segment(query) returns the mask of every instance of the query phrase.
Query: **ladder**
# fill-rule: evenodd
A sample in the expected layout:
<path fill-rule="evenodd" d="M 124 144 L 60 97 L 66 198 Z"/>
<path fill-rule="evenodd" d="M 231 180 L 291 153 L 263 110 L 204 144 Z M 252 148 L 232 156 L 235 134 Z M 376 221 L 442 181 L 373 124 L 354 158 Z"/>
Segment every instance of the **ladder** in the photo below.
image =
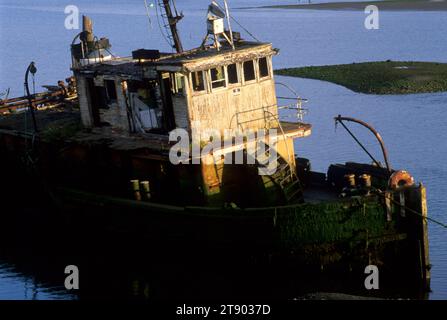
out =
<path fill-rule="evenodd" d="M 262 141 L 259 141 L 256 151 L 255 162 L 259 169 L 266 169 L 267 172 L 273 169 L 272 174 L 265 175 L 271 181 L 272 181 L 280 191 L 285 202 L 286 203 L 292 203 L 302 199 L 302 186 L 294 168 L 290 166 L 289 162 L 276 152 L 276 150 L 272 151 L 270 145 Z"/>
<path fill-rule="evenodd" d="M 285 203 L 290 203 L 301 200 L 303 195 L 302 186 L 296 173 L 296 169 L 291 167 L 290 164 L 292 161 L 291 155 L 286 144 L 287 154 L 287 160 L 276 152 L 277 151 L 264 141 L 260 140 L 256 140 L 256 154 L 254 155 L 255 163 L 258 167 L 258 169 L 268 172 L 272 169 L 277 169 L 271 174 L 267 174 L 268 179 L 279 189 L 282 194 Z M 264 130 L 269 126 L 270 120 L 273 120 L 281 131 L 282 139 L 286 141 L 285 133 L 278 117 L 277 117 L 268 109 L 276 105 L 263 107 L 236 112 L 230 122 L 230 129 L 234 118 L 235 119 L 237 128 L 243 131 L 245 124 L 256 121 L 264 121 Z M 249 113 L 255 112 L 259 110 L 262 115 L 258 117 L 247 119 L 248 120 L 241 119 L 241 115 Z M 273 163 L 275 168 L 268 168 Z M 273 158 L 273 161 L 268 159 Z"/>

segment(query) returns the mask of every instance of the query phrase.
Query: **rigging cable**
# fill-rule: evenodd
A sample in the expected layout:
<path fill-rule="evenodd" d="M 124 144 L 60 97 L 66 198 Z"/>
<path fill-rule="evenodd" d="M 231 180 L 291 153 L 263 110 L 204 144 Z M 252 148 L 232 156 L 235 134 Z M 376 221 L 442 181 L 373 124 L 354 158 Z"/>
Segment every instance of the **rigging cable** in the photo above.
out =
<path fill-rule="evenodd" d="M 257 38 L 247 29 L 240 23 L 231 15 L 229 13 L 229 17 L 240 27 L 256 41 L 258 42 L 262 42 Z M 217 6 L 222 10 L 225 10 L 220 4 L 216 2 Z"/>
<path fill-rule="evenodd" d="M 241 24 L 231 15 L 230 14 L 230 18 L 240 27 L 256 41 L 258 42 L 262 42 L 257 38 L 247 29 Z"/>
<path fill-rule="evenodd" d="M 173 48 L 174 47 L 172 42 L 170 41 L 168 36 L 166 36 L 161 25 L 159 16 L 158 7 L 162 5 L 159 2 L 158 5 L 155 5 L 156 9 L 157 24 L 158 24 L 160 31 L 163 37 L 168 44 L 171 48 L 171 52 Z"/>
<path fill-rule="evenodd" d="M 383 167 L 381 163 L 374 158 L 374 157 L 366 148 L 360 141 L 345 124 L 341 121 L 336 121 L 336 126 L 339 122 L 354 140 L 365 152 L 372 160 L 377 166 L 381 168 Z"/>
<path fill-rule="evenodd" d="M 147 2 L 147 0 L 144 0 L 145 8 L 146 8 L 146 12 L 149 24 L 149 31 L 153 30 L 152 29 L 152 22 L 150 17 L 149 6 Z"/>
<path fill-rule="evenodd" d="M 392 200 L 390 201 L 403 208 L 409 211 L 409 212 L 421 217 L 425 219 L 441 226 L 442 227 L 447 229 L 447 224 L 446 224 L 435 219 L 427 216 L 425 216 L 419 212 L 402 204 L 395 200 L 391 198 L 388 199 Z M 373 190 L 378 193 L 377 194 L 381 196 L 386 197 L 386 196 L 383 191 L 382 191 L 378 189 Z"/>
<path fill-rule="evenodd" d="M 173 5 L 176 16 L 179 16 L 176 6 L 176 1 L 174 0 L 172 0 Z"/>

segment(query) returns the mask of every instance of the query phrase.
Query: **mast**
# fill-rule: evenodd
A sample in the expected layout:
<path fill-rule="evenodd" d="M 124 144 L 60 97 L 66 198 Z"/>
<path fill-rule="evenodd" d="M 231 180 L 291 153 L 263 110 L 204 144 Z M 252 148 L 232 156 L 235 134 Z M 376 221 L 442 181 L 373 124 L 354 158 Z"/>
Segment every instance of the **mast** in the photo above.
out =
<path fill-rule="evenodd" d="M 183 17 L 182 15 L 178 16 L 178 15 L 174 16 L 170 5 L 170 1 L 168 0 L 163 0 L 163 4 L 166 14 L 167 19 L 170 29 L 174 43 L 175 48 L 178 53 L 182 53 L 183 51 L 182 43 L 181 42 L 176 25 Z"/>
<path fill-rule="evenodd" d="M 235 50 L 233 35 L 233 34 L 231 26 L 229 10 L 227 0 L 224 0 L 225 11 L 226 15 L 229 32 L 231 45 L 233 50 Z"/>

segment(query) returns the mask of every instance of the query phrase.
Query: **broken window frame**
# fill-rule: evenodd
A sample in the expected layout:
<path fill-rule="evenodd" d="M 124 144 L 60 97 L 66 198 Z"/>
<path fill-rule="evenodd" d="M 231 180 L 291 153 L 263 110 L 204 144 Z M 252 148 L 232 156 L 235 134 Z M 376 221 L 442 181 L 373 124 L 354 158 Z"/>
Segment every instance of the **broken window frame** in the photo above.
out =
<path fill-rule="evenodd" d="M 207 80 L 205 75 L 206 73 L 206 71 L 202 70 L 197 70 L 199 71 L 194 71 L 190 73 L 189 77 L 191 85 L 191 90 L 193 94 L 202 94 L 207 92 L 208 91 L 207 84 Z M 196 74 L 197 73 L 201 73 L 202 75 L 202 87 L 204 87 L 200 90 L 196 90 L 194 84 L 195 84 L 194 79 L 194 74 Z"/>
<path fill-rule="evenodd" d="M 221 65 L 222 66 L 217 66 L 208 70 L 209 84 L 212 91 L 214 91 L 223 89 L 227 88 L 227 77 L 226 70 L 225 66 Z M 221 68 L 222 72 L 223 78 L 217 80 L 213 80 L 212 71 L 212 70 L 216 69 Z M 214 87 L 215 82 L 216 83 L 223 83 L 223 85 L 216 87 Z"/>
<path fill-rule="evenodd" d="M 270 79 L 271 75 L 270 61 L 269 57 L 266 56 L 266 57 L 259 58 L 257 62 L 258 69 L 259 79 L 262 80 Z M 261 60 L 265 58 L 267 70 L 267 75 L 265 75 L 263 76 L 261 72 Z"/>
<path fill-rule="evenodd" d="M 182 73 L 176 72 L 171 72 L 169 73 L 171 84 L 172 94 L 174 95 L 178 95 L 185 96 L 186 94 L 186 87 L 185 89 L 186 84 L 185 77 Z M 181 83 L 181 85 L 178 84 Z"/>
<path fill-rule="evenodd" d="M 255 65 L 256 60 L 246 60 L 248 61 L 243 61 L 242 64 L 243 82 L 244 84 L 248 84 L 253 83 L 257 81 L 256 69 L 257 69 Z M 253 72 L 254 78 L 249 80 L 246 79 L 245 64 L 251 62 L 253 67 Z"/>
<path fill-rule="evenodd" d="M 238 63 L 233 63 L 226 66 L 227 75 L 227 79 L 228 85 L 229 87 L 234 86 L 240 85 L 242 78 L 241 80 L 240 64 Z M 237 81 L 232 83 L 230 81 L 230 77 L 229 66 L 230 66 L 233 65 L 237 68 L 235 68 Z"/>

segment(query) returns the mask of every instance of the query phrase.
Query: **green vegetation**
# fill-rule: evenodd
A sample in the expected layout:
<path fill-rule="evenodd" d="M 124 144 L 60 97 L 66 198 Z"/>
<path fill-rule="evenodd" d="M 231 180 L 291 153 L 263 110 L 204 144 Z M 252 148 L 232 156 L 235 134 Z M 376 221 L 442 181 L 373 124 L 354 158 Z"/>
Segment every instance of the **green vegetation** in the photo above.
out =
<path fill-rule="evenodd" d="M 363 240 L 368 232 L 369 237 L 373 238 L 382 236 L 387 232 L 393 232 L 393 223 L 388 224 L 384 216 L 384 209 L 380 202 L 377 198 L 344 201 L 326 202 L 318 204 L 305 204 L 298 206 L 283 207 L 276 210 L 276 220 L 275 224 L 278 229 L 281 238 L 280 242 L 287 247 L 292 247 L 307 244 L 320 244 L 347 241 L 353 242 Z"/>
<path fill-rule="evenodd" d="M 314 79 L 332 82 L 346 87 L 356 92 L 372 94 L 400 94 L 423 93 L 447 91 L 447 63 L 417 62 L 404 62 L 386 61 L 384 62 L 376 62 L 356 63 L 341 65 L 318 66 L 282 69 L 275 71 L 276 74 L 280 75 Z"/>

